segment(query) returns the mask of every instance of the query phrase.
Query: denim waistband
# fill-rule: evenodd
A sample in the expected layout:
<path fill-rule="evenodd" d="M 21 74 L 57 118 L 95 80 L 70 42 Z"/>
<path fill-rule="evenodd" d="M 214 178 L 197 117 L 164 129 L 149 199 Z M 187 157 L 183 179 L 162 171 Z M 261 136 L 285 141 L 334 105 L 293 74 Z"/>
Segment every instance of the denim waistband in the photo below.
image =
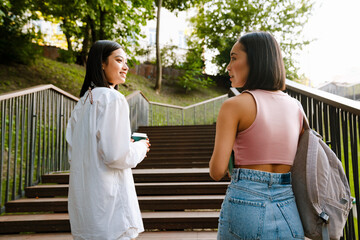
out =
<path fill-rule="evenodd" d="M 290 172 L 286 173 L 274 173 L 255 170 L 249 169 L 239 168 L 235 168 L 234 170 L 233 168 L 232 176 L 231 176 L 234 181 L 239 181 L 237 180 L 242 179 L 254 181 L 258 182 L 267 183 L 270 185 L 275 184 L 291 184 L 291 174 Z"/>

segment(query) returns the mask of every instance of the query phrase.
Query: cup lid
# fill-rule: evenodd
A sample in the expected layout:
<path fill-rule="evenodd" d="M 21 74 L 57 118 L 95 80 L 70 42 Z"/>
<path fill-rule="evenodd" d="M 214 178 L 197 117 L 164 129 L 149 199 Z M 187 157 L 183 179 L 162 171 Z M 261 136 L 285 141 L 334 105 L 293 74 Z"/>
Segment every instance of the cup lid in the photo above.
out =
<path fill-rule="evenodd" d="M 134 137 L 143 137 L 147 138 L 147 134 L 143 133 L 134 132 L 132 135 Z"/>

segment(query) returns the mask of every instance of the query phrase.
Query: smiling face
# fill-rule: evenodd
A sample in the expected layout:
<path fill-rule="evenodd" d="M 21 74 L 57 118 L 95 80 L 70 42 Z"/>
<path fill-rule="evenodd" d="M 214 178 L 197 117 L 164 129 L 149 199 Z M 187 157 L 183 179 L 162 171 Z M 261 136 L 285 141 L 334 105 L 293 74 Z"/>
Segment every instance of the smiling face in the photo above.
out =
<path fill-rule="evenodd" d="M 241 43 L 237 42 L 236 42 L 233 47 L 230 53 L 230 61 L 226 69 L 227 69 L 228 72 L 230 77 L 231 85 L 232 87 L 239 88 L 244 86 L 247 80 L 249 73 L 249 67 L 247 59 L 247 53 L 243 50 L 244 48 Z"/>
<path fill-rule="evenodd" d="M 106 79 L 109 83 L 110 84 L 114 86 L 120 84 L 125 83 L 127 73 L 129 68 L 128 69 L 127 62 L 127 57 L 123 49 L 119 48 L 111 53 L 106 62 L 105 61 L 102 65 Z"/>

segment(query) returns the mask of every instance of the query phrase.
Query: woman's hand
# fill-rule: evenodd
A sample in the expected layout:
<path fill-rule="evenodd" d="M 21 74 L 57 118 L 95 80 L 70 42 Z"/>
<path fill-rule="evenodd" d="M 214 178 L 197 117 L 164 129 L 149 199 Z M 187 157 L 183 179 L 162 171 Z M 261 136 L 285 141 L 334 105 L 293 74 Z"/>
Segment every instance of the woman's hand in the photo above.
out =
<path fill-rule="evenodd" d="M 145 144 L 146 144 L 147 148 L 147 154 L 150 150 L 150 147 L 151 145 L 148 137 L 146 140 L 139 140 L 139 142 L 141 142 Z M 147 157 L 147 156 L 148 155 L 144 156 Z"/>

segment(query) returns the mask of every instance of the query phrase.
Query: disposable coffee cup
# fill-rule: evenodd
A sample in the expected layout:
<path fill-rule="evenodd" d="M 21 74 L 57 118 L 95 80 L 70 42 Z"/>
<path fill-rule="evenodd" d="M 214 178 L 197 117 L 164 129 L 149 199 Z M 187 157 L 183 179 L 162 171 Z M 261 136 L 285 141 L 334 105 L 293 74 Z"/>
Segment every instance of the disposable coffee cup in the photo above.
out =
<path fill-rule="evenodd" d="M 134 132 L 132 135 L 132 137 L 131 137 L 134 141 L 145 140 L 148 138 L 147 134 L 143 133 Z"/>

